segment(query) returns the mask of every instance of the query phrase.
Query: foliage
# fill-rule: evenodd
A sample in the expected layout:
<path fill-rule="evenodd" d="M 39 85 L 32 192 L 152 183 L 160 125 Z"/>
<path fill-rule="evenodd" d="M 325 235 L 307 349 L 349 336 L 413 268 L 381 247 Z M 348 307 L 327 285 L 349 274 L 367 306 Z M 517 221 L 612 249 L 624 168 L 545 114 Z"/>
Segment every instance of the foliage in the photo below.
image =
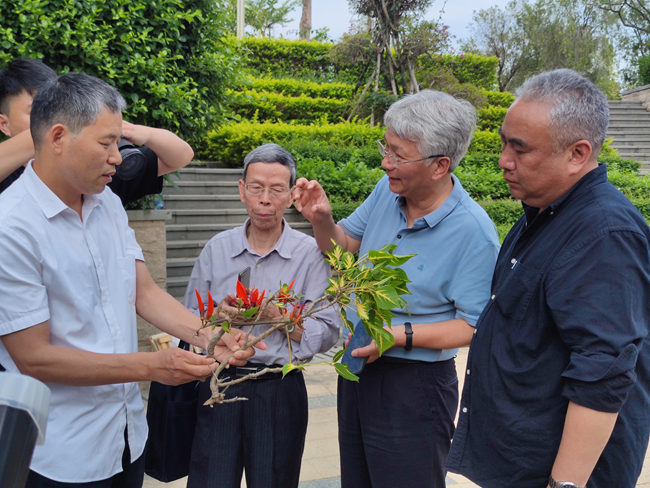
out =
<path fill-rule="evenodd" d="M 476 130 L 468 151 L 470 153 L 501 153 L 501 139 L 498 133 L 488 131 Z"/>
<path fill-rule="evenodd" d="M 433 89 L 438 91 L 442 91 L 455 97 L 469 101 L 475 108 L 485 107 L 488 101 L 484 90 L 470 83 L 461 83 L 450 70 L 441 68 L 426 71 L 421 70 L 420 78 L 423 88 Z"/>
<path fill-rule="evenodd" d="M 249 0 L 245 2 L 245 27 L 250 27 L 255 35 L 265 37 L 272 37 L 276 27 L 282 27 L 294 20 L 289 18 L 290 14 L 295 7 L 302 4 L 301 0 L 255 0 Z M 230 34 L 236 35 L 237 31 L 237 0 L 222 0 L 221 8 L 223 12 L 226 22 L 226 28 Z"/>
<path fill-rule="evenodd" d="M 509 187 L 503 178 L 500 172 L 495 171 L 493 168 L 486 166 L 460 166 L 453 172 L 473 199 L 480 200 L 490 200 L 510 197 Z"/>
<path fill-rule="evenodd" d="M 260 295 L 258 290 L 247 290 L 237 281 L 236 296 L 236 312 L 227 314 L 215 307 L 209 292 L 206 307 L 197 291 L 202 328 L 220 328 L 208 345 L 208 355 L 213 356 L 215 346 L 226 332 L 241 329 L 247 331 L 241 349 L 248 349 L 275 332 L 286 333 L 289 349 L 288 362 L 281 368 L 270 367 L 234 380 L 219 376 L 235 352 L 221 362 L 213 372 L 210 384 L 212 395 L 204 404 L 210 406 L 246 399 L 241 397 L 226 398 L 226 393 L 230 385 L 246 380 L 257 378 L 269 372 L 281 372 L 285 375 L 292 370 L 303 369 L 308 366 L 300 361 L 293 363 L 289 335 L 296 327 L 304 328 L 304 321 L 318 312 L 335 305 L 343 324 L 352 332 L 355 326 L 347 319 L 346 310 L 354 308 L 368 334 L 375 340 L 381 354 L 394 345 L 394 336 L 383 327 L 390 326 L 394 315 L 390 309 L 403 309 L 408 305 L 402 296 L 410 293 L 407 286 L 410 281 L 404 271 L 399 268 L 415 255 L 399 256 L 394 254 L 397 245 L 389 245 L 377 251 L 372 250 L 366 255 L 356 259 L 352 253 L 346 252 L 336 244 L 325 259 L 336 272 L 336 278 L 329 278 L 329 285 L 322 297 L 307 305 L 299 305 L 302 296 L 292 290 L 293 283 L 281 285 L 279 290 L 263 301 L 264 292 Z M 358 382 L 358 377 L 351 373 L 346 365 L 340 362 L 345 351 L 337 353 L 330 363 L 343 378 Z M 268 319 L 265 312 L 268 307 L 276 307 L 283 311 L 282 319 Z M 269 325 L 268 329 L 255 338 L 249 333 L 257 325 Z"/>
<path fill-rule="evenodd" d="M 316 159 L 320 159 L 324 161 L 333 161 L 339 163 L 347 162 L 352 160 L 361 162 L 370 168 L 380 168 L 382 160 L 382 156 L 378 152 L 376 144 L 372 141 L 368 145 L 359 147 L 344 145 L 336 145 L 317 143 L 306 141 L 289 141 L 282 146 L 293 154 L 295 158 Z"/>
<path fill-rule="evenodd" d="M 268 122 L 262 123 L 254 121 L 242 121 L 241 123 L 224 125 L 209 134 L 207 142 L 206 158 L 221 161 L 232 167 L 238 167 L 242 165 L 243 157 L 253 149 L 264 143 L 273 142 L 283 145 L 288 145 L 292 143 L 307 143 L 359 148 L 371 145 L 377 140 L 383 137 L 384 129 L 378 126 L 374 127 L 353 122 L 346 122 L 332 123 L 324 121 L 309 125 L 300 125 L 281 122 L 272 123 Z"/>
<path fill-rule="evenodd" d="M 638 62 L 638 83 L 641 85 L 646 85 L 650 84 L 650 55 L 639 57 Z"/>
<path fill-rule="evenodd" d="M 484 108 L 479 108 L 478 113 L 479 118 L 478 125 L 478 129 L 485 131 L 497 131 L 502 125 L 506 114 L 509 108 L 494 106 L 489 106 Z"/>
<path fill-rule="evenodd" d="M 441 70 L 449 71 L 461 84 L 470 84 L 486 90 L 492 90 L 497 84 L 496 70 L 499 60 L 492 55 L 486 56 L 471 54 L 457 55 L 421 56 L 419 60 L 420 69 L 423 74 L 434 72 Z"/>
<path fill-rule="evenodd" d="M 488 104 L 495 106 L 509 108 L 515 100 L 515 96 L 511 93 L 507 92 L 503 92 L 485 91 L 484 94 L 488 100 Z"/>
<path fill-rule="evenodd" d="M 593 82 L 610 97 L 614 97 L 619 93 L 614 74 L 615 60 L 615 48 L 612 42 L 616 21 L 614 16 L 583 0 L 536 0 L 532 3 L 527 0 L 513 0 L 502 9 L 496 6 L 480 10 L 473 15 L 474 22 L 470 28 L 473 35 L 463 46 L 467 51 L 498 57 L 497 76 L 500 91 L 512 91 L 532 75 L 545 71 L 560 68 L 571 68 L 581 73 Z"/>
<path fill-rule="evenodd" d="M 315 122 L 321 119 L 330 119 L 335 120 L 341 116 L 347 104 L 345 100 L 309 96 L 305 95 L 297 96 L 288 96 L 271 92 L 259 92 L 253 89 L 244 91 L 239 93 L 229 92 L 232 96 L 231 106 L 236 114 L 241 117 L 266 121 L 282 120 L 287 121 L 291 120 L 297 123 L 306 123 Z"/>
<path fill-rule="evenodd" d="M 250 78 L 249 88 L 254 90 L 272 92 L 283 94 L 287 96 L 302 96 L 332 98 L 346 100 L 350 97 L 353 87 L 349 84 L 338 82 L 320 83 L 309 81 L 286 78 Z"/>
<path fill-rule="evenodd" d="M 523 214 L 523 209 L 521 201 L 506 197 L 506 198 L 495 200 L 486 200 L 478 201 L 479 205 L 484 209 L 491 219 L 496 225 L 513 225 Z"/>
<path fill-rule="evenodd" d="M 221 122 L 224 114 L 225 89 L 237 79 L 237 57 L 233 52 L 231 43 L 222 39 L 223 13 L 212 0 L 160 0 L 156 2 L 117 0 L 89 0 L 82 2 L 63 0 L 26 0 L 18 2 L 0 2 L 1 36 L 0 67 L 15 58 L 24 57 L 39 58 L 58 72 L 79 71 L 101 78 L 114 85 L 123 94 L 129 105 L 124 115 L 132 122 L 169 129 L 192 141 L 200 141 L 207 128 Z"/>
<path fill-rule="evenodd" d="M 640 163 L 632 159 L 625 159 L 618 157 L 605 156 L 601 153 L 598 159 L 599 163 L 603 163 L 607 165 L 608 171 L 615 170 L 619 171 L 623 173 L 629 173 L 638 174 L 639 169 L 641 165 Z"/>

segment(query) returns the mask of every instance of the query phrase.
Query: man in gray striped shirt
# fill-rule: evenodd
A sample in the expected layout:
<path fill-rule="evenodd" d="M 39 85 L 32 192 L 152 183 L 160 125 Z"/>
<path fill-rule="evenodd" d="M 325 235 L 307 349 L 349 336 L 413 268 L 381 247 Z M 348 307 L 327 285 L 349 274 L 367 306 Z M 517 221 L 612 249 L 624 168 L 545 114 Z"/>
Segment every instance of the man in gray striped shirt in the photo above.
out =
<path fill-rule="evenodd" d="M 249 218 L 243 226 L 218 234 L 208 242 L 194 266 L 184 301 L 186 307 L 198 314 L 198 307 L 195 289 L 204 297 L 209 290 L 217 300 L 235 293 L 238 274 L 247 267 L 251 268 L 250 286 L 269 296 L 278 290 L 281 284 L 294 282 L 293 290 L 304 296 L 303 302 L 309 304 L 323 295 L 331 271 L 313 238 L 290 228 L 282 215 L 292 204 L 291 191 L 296 179 L 296 163 L 290 153 L 276 144 L 265 144 L 250 152 L 244 160 L 243 178 L 239 183 L 240 199 L 245 203 Z M 268 373 L 259 379 L 247 381 L 231 386 L 228 395 L 246 397 L 249 401 L 218 405 L 213 408 L 200 407 L 192 452 L 188 488 L 238 488 L 245 468 L 247 485 L 259 488 L 290 488 L 298 486 L 301 460 L 307 427 L 308 403 L 304 380 L 301 371 L 294 371 L 282 379 L 280 374 Z M 253 362 L 249 362 L 246 368 L 231 367 L 223 372 L 234 378 L 271 366 L 280 366 L 292 360 L 307 359 L 332 347 L 339 338 L 339 320 L 335 309 L 331 307 L 304 321 L 304 328 L 297 327 L 290 335 L 291 359 L 285 332 L 277 331 L 264 340 L 268 350 L 257 350 Z M 199 396 L 200 405 L 212 395 L 207 382 L 203 382 Z M 268 319 L 281 319 L 281 312 L 275 307 L 267 307 Z M 260 335 L 271 326 L 259 325 L 252 330 L 253 335 Z"/>

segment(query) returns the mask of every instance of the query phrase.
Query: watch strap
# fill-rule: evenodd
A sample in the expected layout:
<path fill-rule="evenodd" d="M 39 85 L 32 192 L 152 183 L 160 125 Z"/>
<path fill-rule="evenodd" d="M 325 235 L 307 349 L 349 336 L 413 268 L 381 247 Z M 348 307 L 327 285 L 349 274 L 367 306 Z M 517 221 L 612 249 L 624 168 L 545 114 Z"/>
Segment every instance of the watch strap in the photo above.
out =
<path fill-rule="evenodd" d="M 409 321 L 404 323 L 405 329 L 406 343 L 404 347 L 405 351 L 411 351 L 412 347 L 412 340 L 413 334 L 412 325 Z"/>
<path fill-rule="evenodd" d="M 551 475 L 549 478 L 548 484 L 550 488 L 584 488 L 572 482 L 564 481 L 557 482 Z"/>

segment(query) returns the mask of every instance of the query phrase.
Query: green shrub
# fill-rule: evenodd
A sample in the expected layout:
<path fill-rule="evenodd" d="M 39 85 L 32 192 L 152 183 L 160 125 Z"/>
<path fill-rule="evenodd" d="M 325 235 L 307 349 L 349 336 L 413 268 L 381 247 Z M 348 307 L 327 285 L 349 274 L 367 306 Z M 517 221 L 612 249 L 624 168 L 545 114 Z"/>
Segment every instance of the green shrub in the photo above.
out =
<path fill-rule="evenodd" d="M 426 55 L 421 56 L 418 60 L 422 71 L 427 72 L 433 72 L 443 69 L 450 71 L 457 79 L 459 83 L 468 83 L 487 90 L 493 90 L 497 83 L 496 71 L 498 63 L 498 57 L 487 57 L 469 54 L 455 56 L 451 55 L 432 56 Z"/>
<path fill-rule="evenodd" d="M 638 58 L 638 80 L 640 86 L 650 84 L 650 55 L 646 55 Z"/>
<path fill-rule="evenodd" d="M 320 119 L 337 120 L 342 114 L 347 104 L 346 100 L 330 98 L 321 98 L 304 95 L 298 96 L 291 96 L 270 92 L 259 92 L 253 89 L 237 93 L 231 91 L 232 99 L 231 106 L 236 115 L 250 119 L 255 118 L 262 121 L 272 121 L 276 120 L 291 121 L 298 123 L 311 123 Z"/>
<path fill-rule="evenodd" d="M 333 197 L 335 198 L 330 199 L 330 204 L 332 208 L 332 215 L 335 222 L 337 222 L 344 218 L 349 217 L 363 202 L 363 200 L 360 201 L 350 202 L 342 200 L 337 197 Z"/>
<path fill-rule="evenodd" d="M 323 120 L 310 125 L 301 125 L 282 122 L 269 122 L 243 121 L 222 126 L 208 134 L 207 146 L 204 157 L 210 159 L 221 161 L 232 167 L 240 167 L 245 155 L 259 145 L 269 142 L 274 142 L 284 146 L 299 143 L 308 143 L 316 145 L 324 145 L 361 148 L 366 147 L 374 147 L 374 141 L 383 137 L 385 128 L 378 126 L 371 127 L 367 124 L 352 122 L 331 123 Z"/>
<path fill-rule="evenodd" d="M 15 58 L 22 57 L 40 58 L 57 72 L 80 71 L 101 78 L 117 87 L 129 104 L 124 116 L 133 122 L 169 129 L 192 141 L 202 140 L 207 128 L 221 122 L 224 115 L 223 104 L 226 99 L 226 87 L 231 86 L 238 75 L 235 55 L 230 42 L 222 38 L 223 14 L 216 3 L 208 0 L 160 0 L 153 2 L 142 0 L 88 0 L 84 1 L 56 0 L 23 0 L 0 3 L 0 37 L 2 41 L 0 53 L 0 67 Z"/>
<path fill-rule="evenodd" d="M 476 130 L 471 144 L 468 150 L 468 153 L 500 153 L 502 144 L 501 139 L 498 133 L 489 131 Z"/>
<path fill-rule="evenodd" d="M 276 79 L 272 78 L 252 78 L 248 87 L 259 92 L 273 92 L 290 96 L 304 96 L 330 98 L 348 100 L 352 92 L 353 86 L 349 84 L 339 82 L 319 83 L 310 81 L 287 78 Z"/>
<path fill-rule="evenodd" d="M 488 153 L 469 153 L 464 156 L 460 163 L 460 166 L 467 167 L 473 166 L 474 167 L 486 167 L 491 169 L 496 172 L 502 172 L 498 165 L 500 154 Z"/>
<path fill-rule="evenodd" d="M 325 161 L 345 162 L 353 159 L 362 162 L 370 168 L 380 168 L 382 160 L 382 156 L 380 155 L 374 142 L 369 143 L 369 145 L 362 147 L 337 146 L 326 144 L 315 144 L 312 142 L 299 142 L 287 142 L 283 144 L 283 147 L 293 154 L 297 158 L 301 157 L 305 159 L 319 159 Z"/>
<path fill-rule="evenodd" d="M 479 205 L 484 209 L 491 219 L 496 225 L 502 225 L 507 224 L 512 225 L 524 214 L 521 201 L 510 198 L 504 198 L 497 200 L 482 200 L 478 201 Z"/>
<path fill-rule="evenodd" d="M 496 106 L 489 106 L 487 107 L 478 109 L 478 128 L 483 131 L 489 131 L 496 132 L 502 125 L 506 114 L 508 110 L 508 108 Z"/>
<path fill-rule="evenodd" d="M 629 171 L 620 171 L 615 168 L 608 168 L 608 179 L 610 183 L 630 199 L 645 199 L 650 200 L 650 178 L 646 177 L 641 177 L 636 174 Z"/>
<path fill-rule="evenodd" d="M 632 159 L 625 159 L 618 157 L 612 157 L 604 156 L 601 154 L 598 159 L 599 163 L 603 163 L 607 165 L 608 171 L 616 170 L 620 172 L 629 172 L 634 174 L 638 174 L 641 163 Z"/>
<path fill-rule="evenodd" d="M 485 90 L 484 94 L 487 98 L 490 105 L 508 108 L 514 103 L 515 99 L 514 94 L 507 92 L 499 92 L 489 91 Z"/>
<path fill-rule="evenodd" d="M 510 197 L 509 187 L 503 178 L 500 172 L 496 172 L 493 168 L 486 166 L 460 166 L 453 172 L 460 181 L 462 185 L 474 200 L 490 200 Z"/>

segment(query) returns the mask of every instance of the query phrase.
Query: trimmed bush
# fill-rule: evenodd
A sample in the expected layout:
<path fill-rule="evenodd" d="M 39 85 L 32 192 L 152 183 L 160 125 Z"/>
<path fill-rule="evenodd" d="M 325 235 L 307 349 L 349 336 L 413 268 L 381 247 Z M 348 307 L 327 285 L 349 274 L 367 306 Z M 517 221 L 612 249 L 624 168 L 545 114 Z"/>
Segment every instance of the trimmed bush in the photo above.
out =
<path fill-rule="evenodd" d="M 511 226 L 524 214 L 521 201 L 510 198 L 506 198 L 498 200 L 483 200 L 478 202 L 490 217 L 493 222 L 497 225 L 503 225 L 507 224 Z"/>
<path fill-rule="evenodd" d="M 208 135 L 206 158 L 221 161 L 232 167 L 240 167 L 246 154 L 259 145 L 269 142 L 274 142 L 284 146 L 297 143 L 308 143 L 316 145 L 367 148 L 374 147 L 374 141 L 383 137 L 385 128 L 379 126 L 371 127 L 369 125 L 350 122 L 331 123 L 324 121 L 309 125 L 301 125 L 282 122 L 271 123 L 267 122 L 243 121 L 239 123 L 224 125 Z"/>
<path fill-rule="evenodd" d="M 422 67 L 421 69 L 426 72 L 436 72 L 441 69 L 448 70 L 455 76 L 459 83 L 468 83 L 487 90 L 493 90 L 496 86 L 497 82 L 496 71 L 498 64 L 498 58 L 481 56 L 469 54 L 455 56 L 451 55 L 444 55 L 432 57 L 425 55 L 421 56 L 418 61 Z"/>
<path fill-rule="evenodd" d="M 478 109 L 478 114 L 479 118 L 478 123 L 478 128 L 483 131 L 489 131 L 496 132 L 502 125 L 506 114 L 508 110 L 508 108 L 496 106 L 490 106 Z"/>
<path fill-rule="evenodd" d="M 232 96 L 231 106 L 236 115 L 246 118 L 264 121 L 272 121 L 276 120 L 289 121 L 296 123 L 308 123 L 315 122 L 320 119 L 337 120 L 342 114 L 347 104 L 346 100 L 330 98 L 321 98 L 304 95 L 298 96 L 290 96 L 269 92 L 259 92 L 255 90 L 246 90 L 240 93 L 229 92 Z"/>
<path fill-rule="evenodd" d="M 501 139 L 498 133 L 489 131 L 476 130 L 471 144 L 467 153 L 500 153 L 502 144 Z"/>
<path fill-rule="evenodd" d="M 365 147 L 342 146 L 338 146 L 322 144 L 317 145 L 310 142 L 297 142 L 287 142 L 282 146 L 293 154 L 296 158 L 300 157 L 306 159 L 319 159 L 324 161 L 345 162 L 353 159 L 361 162 L 370 168 L 380 168 L 382 160 L 382 156 L 380 155 L 374 142 Z"/>
<path fill-rule="evenodd" d="M 15 58 L 22 57 L 40 58 L 57 72 L 82 71 L 115 85 L 129 103 L 125 114 L 128 121 L 169 129 L 194 142 L 202 141 L 207 128 L 222 122 L 225 112 L 222 105 L 226 100 L 226 87 L 231 86 L 239 75 L 230 42 L 222 37 L 223 13 L 215 2 L 204 0 L 159 0 L 155 2 L 140 0 L 88 0 L 84 1 L 54 0 L 0 1 L 0 36 L 2 43 L 0 54 L 0 67 Z"/>
<path fill-rule="evenodd" d="M 514 94 L 507 92 L 503 92 L 485 91 L 484 94 L 487 98 L 490 105 L 508 108 L 514 103 L 515 99 Z"/>
<path fill-rule="evenodd" d="M 272 92 L 289 96 L 297 97 L 302 96 L 330 98 L 348 100 L 352 92 L 353 86 L 348 84 L 339 82 L 319 83 L 310 81 L 287 78 L 278 79 L 270 78 L 252 78 L 250 84 L 249 88 L 261 92 Z"/>
<path fill-rule="evenodd" d="M 457 177 L 465 189 L 474 200 L 491 200 L 505 198 L 510 198 L 510 193 L 509 188 L 502 176 L 500 172 L 496 172 L 493 168 L 486 166 L 460 166 L 453 172 Z"/>

